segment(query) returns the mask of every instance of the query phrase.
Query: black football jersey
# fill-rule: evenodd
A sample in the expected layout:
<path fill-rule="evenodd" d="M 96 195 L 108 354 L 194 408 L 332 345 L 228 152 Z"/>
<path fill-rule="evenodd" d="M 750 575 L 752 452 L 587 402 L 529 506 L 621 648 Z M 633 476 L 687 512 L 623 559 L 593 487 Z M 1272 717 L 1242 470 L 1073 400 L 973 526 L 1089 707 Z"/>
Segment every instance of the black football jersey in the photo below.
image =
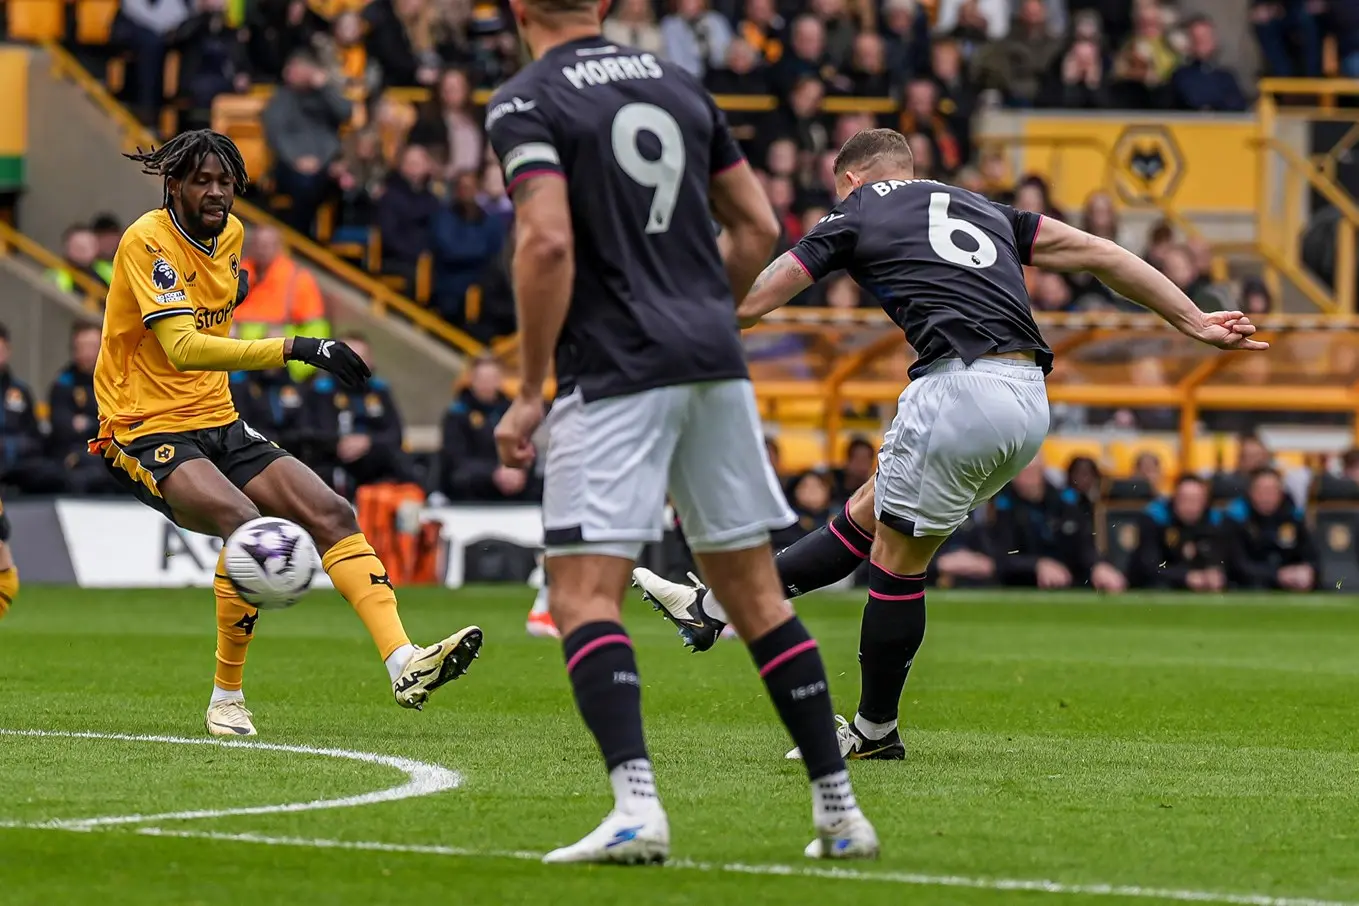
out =
<path fill-rule="evenodd" d="M 723 116 L 705 90 L 689 74 L 649 53 L 610 43 L 597 36 L 559 45 L 528 66 L 494 93 L 485 126 L 510 190 L 528 177 L 549 174 L 566 179 L 574 231 L 575 275 L 571 303 L 555 356 L 559 394 L 578 387 L 586 400 L 623 395 L 661 386 L 748 377 L 733 301 L 708 208 L 710 177 L 744 160 Z"/>
<path fill-rule="evenodd" d="M 884 180 L 857 188 L 802 238 L 791 252 L 815 281 L 842 268 L 881 303 L 882 308 L 903 331 L 918 357 L 909 374 L 917 378 L 941 358 L 956 357 L 969 364 L 985 354 L 1033 351 L 1039 365 L 1049 372 L 1054 359 L 1033 318 L 1021 265 L 1030 264 L 1033 244 L 1041 225 L 1041 215 L 1020 211 L 959 188 L 930 180 Z"/>

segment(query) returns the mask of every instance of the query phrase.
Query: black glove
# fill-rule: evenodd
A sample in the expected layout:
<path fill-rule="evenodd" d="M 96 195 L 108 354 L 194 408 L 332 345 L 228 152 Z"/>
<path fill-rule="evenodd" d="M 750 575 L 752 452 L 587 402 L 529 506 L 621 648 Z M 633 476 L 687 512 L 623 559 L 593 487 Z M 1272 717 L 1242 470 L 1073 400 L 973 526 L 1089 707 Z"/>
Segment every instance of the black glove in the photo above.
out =
<path fill-rule="evenodd" d="M 243 269 L 239 271 L 236 302 L 239 306 L 247 296 L 249 291 L 249 285 L 248 272 Z"/>
<path fill-rule="evenodd" d="M 292 350 L 285 360 L 296 360 L 329 372 L 335 376 L 342 384 L 351 389 L 362 389 L 371 376 L 371 371 L 361 358 L 342 341 L 301 337 L 293 337 Z"/>

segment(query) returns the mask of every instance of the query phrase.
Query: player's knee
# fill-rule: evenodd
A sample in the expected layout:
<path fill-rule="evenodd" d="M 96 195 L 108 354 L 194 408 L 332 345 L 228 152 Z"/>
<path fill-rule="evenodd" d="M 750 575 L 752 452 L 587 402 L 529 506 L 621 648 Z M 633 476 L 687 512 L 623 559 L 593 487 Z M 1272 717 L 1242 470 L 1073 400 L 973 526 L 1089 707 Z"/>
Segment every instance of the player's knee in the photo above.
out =
<path fill-rule="evenodd" d="M 319 550 L 323 552 L 341 540 L 360 531 L 353 507 L 343 498 L 334 492 L 320 497 L 309 512 L 306 527 L 312 536 Z"/>

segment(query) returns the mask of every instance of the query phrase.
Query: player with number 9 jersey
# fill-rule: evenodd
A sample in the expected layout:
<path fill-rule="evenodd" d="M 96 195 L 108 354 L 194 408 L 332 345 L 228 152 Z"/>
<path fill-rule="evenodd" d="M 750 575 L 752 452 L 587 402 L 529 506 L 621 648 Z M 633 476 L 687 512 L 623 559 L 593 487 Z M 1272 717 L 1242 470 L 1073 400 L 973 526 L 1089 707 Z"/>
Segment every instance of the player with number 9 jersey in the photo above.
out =
<path fill-rule="evenodd" d="M 596 36 L 557 45 L 501 87 L 489 103 L 486 125 L 491 144 L 501 160 L 509 194 L 527 179 L 551 173 L 567 180 L 577 261 L 571 304 L 555 355 L 559 398 L 578 388 L 587 401 L 701 380 L 745 379 L 747 372 L 738 331 L 711 327 L 730 320 L 734 304 L 715 237 L 707 198 L 710 178 L 745 160 L 711 98 L 688 73 L 658 60 L 653 54 L 614 45 Z"/>

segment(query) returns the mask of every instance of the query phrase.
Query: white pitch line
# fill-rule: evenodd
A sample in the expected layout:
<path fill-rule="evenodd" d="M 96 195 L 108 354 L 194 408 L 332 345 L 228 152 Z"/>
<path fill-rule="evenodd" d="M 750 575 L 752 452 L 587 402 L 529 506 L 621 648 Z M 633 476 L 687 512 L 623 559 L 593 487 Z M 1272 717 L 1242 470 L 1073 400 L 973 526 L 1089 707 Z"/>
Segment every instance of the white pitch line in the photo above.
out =
<path fill-rule="evenodd" d="M 221 740 L 167 736 L 33 730 L 0 729 L 0 735 L 45 738 L 62 738 L 210 746 L 280 752 L 343 759 L 393 768 L 408 775 L 405 783 L 387 789 L 347 797 L 270 805 L 204 810 L 191 810 L 143 815 L 109 816 L 49 821 L 42 825 L 59 829 L 86 830 L 98 827 L 145 823 L 157 821 L 203 819 L 247 815 L 263 815 L 355 807 L 430 795 L 460 786 L 463 778 L 459 773 L 440 766 L 402 757 L 339 749 L 266 743 L 247 740 Z"/>
<path fill-rule="evenodd" d="M 705 872 L 822 879 L 929 887 L 963 888 L 1004 892 L 1021 892 L 1148 899 L 1180 902 L 1226 904 L 1230 906 L 1359 906 L 1355 903 L 1300 897 L 1278 897 L 1260 894 L 1243 894 L 1123 885 L 1066 883 L 1048 880 L 988 878 L 886 871 L 878 872 L 838 867 L 702 863 L 684 860 L 673 860 L 666 863 L 666 868 Z M 306 848 L 479 858 L 500 858 L 529 861 L 539 861 L 541 854 L 522 851 L 481 850 L 446 846 L 268 836 L 248 833 L 239 834 L 203 831 L 169 830 L 151 827 L 137 830 L 139 835 Z"/>

